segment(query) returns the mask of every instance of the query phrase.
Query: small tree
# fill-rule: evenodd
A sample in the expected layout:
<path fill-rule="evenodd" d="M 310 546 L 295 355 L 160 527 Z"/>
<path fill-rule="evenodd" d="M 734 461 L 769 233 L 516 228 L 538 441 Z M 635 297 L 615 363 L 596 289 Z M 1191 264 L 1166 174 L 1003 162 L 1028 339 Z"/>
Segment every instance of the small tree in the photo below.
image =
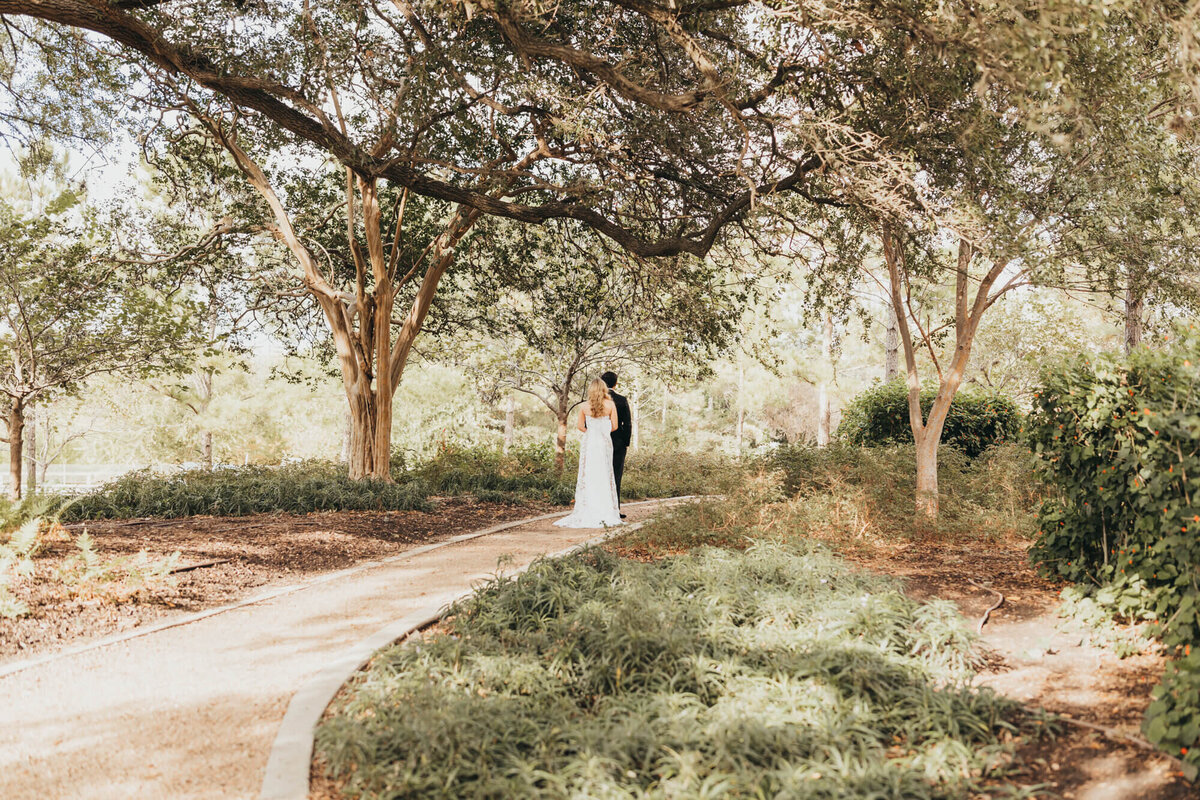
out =
<path fill-rule="evenodd" d="M 704 372 L 715 350 L 732 340 L 746 291 L 710 262 L 679 259 L 648 266 L 604 247 L 601 240 L 576 226 L 565 225 L 537 231 L 506 230 L 509 240 L 503 247 L 489 246 L 489 257 L 528 264 L 516 287 L 495 292 L 500 302 L 484 322 L 500 346 L 475 364 L 474 370 L 489 373 L 503 386 L 536 396 L 556 418 L 556 469 L 563 470 L 571 411 L 584 400 L 586 383 L 608 369 L 637 368 L 640 372 L 667 378 Z M 497 270 L 480 269 L 477 287 L 490 294 L 498 287 L 487 287 L 487 277 Z"/>
<path fill-rule="evenodd" d="M 96 224 L 68 223 L 72 203 L 51 206 L 38 216 L 22 215 L 0 200 L 0 391 L 7 399 L 5 419 L 9 449 L 10 495 L 17 500 L 21 495 L 25 413 L 30 404 L 58 393 L 76 391 L 91 376 L 116 373 L 142 376 L 185 367 L 190 326 L 188 308 L 144 286 L 141 275 L 128 272 L 109 256 L 108 246 L 99 239 Z"/>

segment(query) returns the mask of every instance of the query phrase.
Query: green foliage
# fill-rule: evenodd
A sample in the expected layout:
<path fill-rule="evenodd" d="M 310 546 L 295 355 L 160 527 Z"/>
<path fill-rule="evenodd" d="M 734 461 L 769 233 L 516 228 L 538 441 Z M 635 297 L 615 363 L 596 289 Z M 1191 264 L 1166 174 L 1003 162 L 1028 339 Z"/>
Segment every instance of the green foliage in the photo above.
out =
<path fill-rule="evenodd" d="M 181 554 L 177 551 L 166 557 L 153 558 L 143 549 L 133 556 L 105 558 L 95 551 L 93 541 L 85 530 L 75 540 L 75 552 L 62 561 L 56 577 L 72 595 L 114 601 L 119 601 L 173 583 L 172 571 L 178 564 Z"/>
<path fill-rule="evenodd" d="M 943 443 L 975 457 L 991 446 L 1015 439 L 1021 427 L 1021 415 L 1012 400 L 1004 395 L 963 390 L 956 395 L 947 416 L 942 438 Z M 907 386 L 903 382 L 895 381 L 870 388 L 856 396 L 845 409 L 837 431 L 838 438 L 850 444 L 868 446 L 913 443 L 913 438 L 909 418 Z M 921 394 L 922 413 L 926 416 L 936 397 L 936 390 L 925 388 Z"/>
<path fill-rule="evenodd" d="M 1152 692 L 1153 700 L 1147 711 L 1142 730 L 1149 740 L 1168 753 L 1181 759 L 1184 763 L 1186 778 L 1194 781 L 1200 773 L 1200 760 L 1196 755 L 1197 743 L 1200 739 L 1200 687 L 1200 649 L 1193 650 L 1192 645 L 1186 645 L 1183 657 L 1168 664 L 1161 682 Z"/>
<path fill-rule="evenodd" d="M 26 520 L 8 536 L 8 541 L 0 545 L 0 618 L 10 618 L 22 616 L 28 613 L 29 609 L 27 604 L 13 596 L 10 585 L 14 579 L 31 575 L 34 570 L 33 557 L 40 544 L 38 535 L 41 519 L 34 518 Z"/>
<path fill-rule="evenodd" d="M 1076 582 L 1101 605 L 1126 619 L 1151 621 L 1169 649 L 1181 648 L 1200 640 L 1200 468 L 1200 397 L 1197 393 L 1200 338 L 1191 328 L 1177 331 L 1175 344 L 1163 350 L 1140 349 L 1127 358 L 1111 355 L 1078 359 L 1046 371 L 1029 424 L 1031 446 L 1040 457 L 1041 471 L 1059 491 L 1043 503 L 1039 513 L 1039 536 L 1030 554 L 1043 573 Z M 1193 739 L 1179 745 L 1194 748 L 1200 717 L 1200 702 L 1188 701 L 1188 693 L 1163 695 L 1160 701 L 1172 707 L 1157 714 L 1180 715 L 1194 721 L 1162 740 L 1175 747 L 1175 736 L 1191 732 Z M 1192 750 L 1187 763 L 1200 765 L 1200 752 Z"/>
<path fill-rule="evenodd" d="M 196 515 L 239 515 L 273 512 L 304 513 L 323 510 L 404 510 L 426 508 L 426 487 L 419 480 L 391 483 L 374 480 L 351 480 L 346 476 L 344 467 L 335 463 L 314 460 L 279 467 L 253 466 L 213 470 L 194 470 L 167 475 L 143 471 L 128 474 L 109 483 L 96 491 L 76 499 L 62 512 L 64 521 L 111 518 L 158 517 L 172 518 Z"/>
<path fill-rule="evenodd" d="M 1080 623 L 1086 630 L 1091 641 L 1097 645 L 1111 650 L 1123 658 L 1143 653 L 1152 642 L 1143 626 L 1133 627 L 1120 625 L 1114 610 L 1114 592 L 1111 586 L 1095 591 L 1090 587 L 1073 585 L 1067 587 L 1061 592 L 1062 602 L 1057 611 L 1060 617 Z"/>
<path fill-rule="evenodd" d="M 410 474 L 428 485 L 430 493 L 441 495 L 472 493 L 483 499 L 497 501 L 535 500 L 562 505 L 574 499 L 577 465 L 575 453 L 570 452 L 561 476 L 554 469 L 554 449 L 549 442 L 513 447 L 507 455 L 493 447 L 445 447 L 433 457 L 415 467 Z M 719 493 L 736 484 L 741 470 L 731 459 L 718 453 L 652 452 L 635 452 L 628 455 L 622 486 L 622 500 L 713 493 Z"/>
<path fill-rule="evenodd" d="M 789 513 L 805 518 L 804 527 L 813 533 L 829 532 L 837 540 L 875 535 L 893 539 L 913 535 L 911 506 L 896 499 L 914 497 L 916 469 L 913 446 L 857 447 L 839 441 L 824 449 L 801 444 L 781 447 L 757 460 L 758 467 L 778 473 L 783 493 L 791 499 Z M 990 448 L 974 459 L 946 445 L 939 450 L 940 535 L 975 539 L 1009 533 L 1030 537 L 1036 530 L 1030 509 L 1040 500 L 1041 485 L 1033 476 L 1033 459 L 1025 449 L 1009 443 Z"/>
<path fill-rule="evenodd" d="M 415 466 L 411 474 L 428 486 L 431 493 L 439 495 L 475 494 L 483 499 L 516 501 L 535 500 L 557 503 L 569 502 L 573 497 L 575 466 L 569 463 L 562 476 L 555 474 L 553 447 L 546 443 L 513 447 L 508 455 L 499 449 L 485 446 L 445 446 L 429 459 Z M 568 475 L 572 480 L 567 484 Z"/>
<path fill-rule="evenodd" d="M 917 604 L 889 580 L 852 570 L 817 546 L 757 544 L 744 553 L 709 548 L 651 564 L 622 560 L 597 550 L 537 563 L 517 579 L 499 578 L 453 610 L 451 630 L 382 652 L 339 700 L 317 733 L 317 751 L 350 796 L 367 798 L 440 797 L 877 797 L 958 798 L 1001 761 L 1000 733 L 1014 729 L 1015 703 L 969 685 L 972 673 L 971 637 L 949 603 Z"/>
<path fill-rule="evenodd" d="M 60 514 L 64 521 L 150 517 L 173 518 L 196 515 L 232 516 L 273 512 L 304 513 L 323 510 L 403 510 L 427 508 L 427 496 L 473 494 L 483 501 L 516 503 L 537 502 L 566 506 L 574 497 L 576 465 L 569 461 L 561 476 L 555 471 L 553 447 L 547 443 L 516 447 L 507 455 L 491 447 L 443 447 L 435 456 L 406 470 L 404 454 L 393 454 L 394 484 L 370 479 L 357 481 L 347 478 L 343 465 L 314 459 L 286 466 L 245 466 L 163 474 L 146 471 L 131 472 L 71 501 Z M 626 499 L 720 492 L 736 483 L 739 469 L 730 459 L 716 454 L 671 453 L 633 454 L 628 458 L 623 493 Z M 62 498 L 46 498 L 28 506 L 6 506 L 0 500 L 0 519 L 39 509 Z"/>

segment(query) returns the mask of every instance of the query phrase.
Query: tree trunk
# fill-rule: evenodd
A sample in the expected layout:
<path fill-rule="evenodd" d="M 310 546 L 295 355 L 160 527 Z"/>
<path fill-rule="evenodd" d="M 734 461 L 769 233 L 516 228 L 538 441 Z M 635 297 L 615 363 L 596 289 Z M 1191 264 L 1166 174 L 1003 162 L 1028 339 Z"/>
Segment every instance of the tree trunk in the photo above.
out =
<path fill-rule="evenodd" d="M 213 434 L 211 430 L 207 430 L 202 433 L 202 462 L 206 470 L 212 471 L 214 467 L 213 450 Z"/>
<path fill-rule="evenodd" d="M 459 205 L 440 234 L 426 247 L 417 263 L 405 273 L 399 271 L 407 190 L 403 192 L 395 217 L 384 225 L 376 177 L 345 171 L 346 239 L 355 269 L 354 292 L 349 297 L 334 288 L 323 273 L 319 261 L 295 229 L 289 214 L 261 167 L 229 136 L 223 127 L 201 113 L 199 117 L 234 160 L 250 184 L 260 193 L 273 214 L 275 236 L 292 252 L 303 272 L 303 285 L 317 302 L 330 328 L 350 412 L 349 476 L 355 479 L 370 477 L 390 481 L 392 403 L 415 339 L 420 333 L 439 284 L 455 257 L 458 245 L 482 213 L 475 209 Z M 397 320 L 392 317 L 397 293 L 410 278 L 421 276 L 409 311 Z M 520 171 L 541 157 L 541 148 L 513 166 Z M 366 238 L 365 253 L 358 239 L 359 229 Z M 393 325 L 399 326 L 393 337 Z"/>
<path fill-rule="evenodd" d="M 917 480 L 915 507 L 917 530 L 922 532 L 936 525 L 938 514 L 937 450 L 952 401 L 962 382 L 980 319 L 994 298 L 990 297 L 991 289 L 1008 263 L 1002 260 L 994 261 L 988 271 L 979 282 L 974 299 L 970 298 L 969 268 L 975 254 L 974 247 L 964 239 L 959 241 L 955 290 L 955 348 L 948 367 L 940 371 L 939 390 L 926 418 L 920 405 L 921 383 L 916 362 L 916 346 L 909 327 L 903 299 L 906 279 L 901 246 L 886 227 L 882 232 L 884 255 L 888 270 L 893 304 L 906 364 L 910 425 L 916 446 Z"/>
<path fill-rule="evenodd" d="M 637 450 L 639 446 L 640 436 L 640 389 L 636 387 L 630 395 L 631 419 L 631 448 Z"/>
<path fill-rule="evenodd" d="M 24 492 L 27 496 L 36 493 L 38 484 L 37 471 L 38 454 L 35 409 L 31 407 L 26 414 L 25 427 L 27 438 L 25 446 L 26 473 L 25 484 L 23 488 Z"/>
<path fill-rule="evenodd" d="M 1125 333 L 1124 339 L 1125 353 L 1129 354 L 1141 344 L 1143 328 L 1144 294 L 1139 290 L 1135 290 L 1131 284 L 1126 290 L 1124 299 Z"/>
<path fill-rule="evenodd" d="M 369 386 L 363 386 L 359 383 L 352 386 L 348 393 L 349 407 L 350 437 L 347 466 L 349 478 L 357 480 L 368 477 L 380 477 L 375 472 L 376 464 L 375 447 L 378 440 L 375 429 L 376 420 L 375 405 L 376 399 Z"/>
<path fill-rule="evenodd" d="M 823 329 L 822 360 L 822 375 L 818 387 L 818 413 L 817 446 L 822 448 L 828 446 L 830 440 L 831 414 L 829 398 L 829 384 L 832 374 L 833 330 L 832 315 L 827 313 L 824 320 Z"/>
<path fill-rule="evenodd" d="M 505 418 L 503 440 L 503 453 L 508 454 L 514 441 L 516 404 L 515 395 L 510 392 L 506 404 Z"/>
<path fill-rule="evenodd" d="M 342 464 L 349 464 L 351 453 L 351 445 L 353 434 L 353 427 L 352 416 L 348 407 L 346 408 L 344 418 L 344 426 L 343 437 L 340 460 Z"/>
<path fill-rule="evenodd" d="M 885 347 L 884 382 L 890 382 L 895 380 L 899 372 L 899 350 L 900 340 L 895 310 L 889 302 L 887 314 L 887 326 L 884 343 Z"/>
<path fill-rule="evenodd" d="M 565 467 L 565 457 L 568 428 L 568 419 L 569 415 L 568 410 L 563 407 L 556 413 L 557 423 L 557 429 L 555 443 L 555 470 L 557 475 L 561 476 Z"/>
<path fill-rule="evenodd" d="M 17 502 L 21 498 L 22 486 L 23 450 L 25 421 L 24 412 L 24 403 L 20 400 L 11 400 L 7 421 L 8 425 L 9 457 L 10 461 L 10 477 L 9 498 Z"/>
<path fill-rule="evenodd" d="M 939 511 L 938 463 L 937 458 L 940 437 L 925 435 L 916 447 L 916 467 L 917 471 L 916 490 L 916 512 L 918 521 L 924 520 L 930 523 L 936 523 Z"/>
<path fill-rule="evenodd" d="M 669 392 L 668 388 L 664 383 L 662 390 L 662 394 L 660 416 L 660 430 L 665 430 L 669 397 Z"/>
<path fill-rule="evenodd" d="M 742 453 L 744 432 L 745 416 L 745 373 L 744 364 L 739 362 L 738 385 L 738 410 L 736 426 L 736 452 L 739 459 Z"/>

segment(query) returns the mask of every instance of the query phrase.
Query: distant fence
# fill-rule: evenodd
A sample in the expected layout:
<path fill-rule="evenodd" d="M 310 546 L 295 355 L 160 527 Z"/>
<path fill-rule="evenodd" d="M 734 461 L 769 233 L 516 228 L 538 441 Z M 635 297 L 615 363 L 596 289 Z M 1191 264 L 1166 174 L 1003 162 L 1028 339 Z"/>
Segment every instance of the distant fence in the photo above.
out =
<path fill-rule="evenodd" d="M 114 478 L 133 470 L 144 468 L 144 465 L 119 464 L 75 464 L 57 463 L 51 465 L 47 471 L 44 479 L 39 477 L 37 491 L 72 493 L 85 492 L 96 488 Z M 6 491 L 9 483 L 7 472 L 5 471 L 4 484 Z"/>

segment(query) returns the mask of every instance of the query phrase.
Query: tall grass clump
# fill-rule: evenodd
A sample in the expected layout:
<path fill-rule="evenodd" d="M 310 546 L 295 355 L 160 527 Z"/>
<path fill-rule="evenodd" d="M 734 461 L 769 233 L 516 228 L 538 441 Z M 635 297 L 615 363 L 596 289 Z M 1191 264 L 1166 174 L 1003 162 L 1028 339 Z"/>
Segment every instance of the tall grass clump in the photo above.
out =
<path fill-rule="evenodd" d="M 791 501 L 792 513 L 807 519 L 799 524 L 813 533 L 825 532 L 837 539 L 873 536 L 885 539 L 905 538 L 913 534 L 911 499 L 915 494 L 916 464 L 913 446 L 862 447 L 836 443 L 822 449 L 802 444 L 782 447 L 756 461 L 756 468 L 778 474 L 783 492 Z M 1034 473 L 1035 461 L 1026 448 L 1011 443 L 994 446 L 973 458 L 950 446 L 939 449 L 939 534 L 948 538 L 974 538 L 1004 534 L 1032 537 L 1036 529 L 1034 511 L 1042 497 L 1042 485 Z"/>
<path fill-rule="evenodd" d="M 375 480 L 350 480 L 343 465 L 315 460 L 280 467 L 250 466 L 212 470 L 193 470 L 169 474 L 140 471 L 117 478 L 95 491 L 76 498 L 62 511 L 62 521 L 115 518 L 153 517 L 174 518 L 196 515 L 233 516 L 274 512 L 305 513 L 324 510 L 409 510 L 427 508 L 426 487 L 418 480 L 391 483 Z"/>
<path fill-rule="evenodd" d="M 708 547 L 650 564 L 625 560 L 594 549 L 563 559 L 538 562 L 516 579 L 498 578 L 454 609 L 448 630 L 383 651 L 337 701 L 317 733 L 318 754 L 347 796 L 362 798 L 671 798 L 675 797 L 958 798 L 1004 763 L 1006 735 L 1014 730 L 1017 706 L 987 690 L 971 688 L 974 660 L 970 636 L 949 603 L 920 604 L 905 597 L 893 581 L 852 570 L 817 545 L 756 543 L 743 552 Z"/>

